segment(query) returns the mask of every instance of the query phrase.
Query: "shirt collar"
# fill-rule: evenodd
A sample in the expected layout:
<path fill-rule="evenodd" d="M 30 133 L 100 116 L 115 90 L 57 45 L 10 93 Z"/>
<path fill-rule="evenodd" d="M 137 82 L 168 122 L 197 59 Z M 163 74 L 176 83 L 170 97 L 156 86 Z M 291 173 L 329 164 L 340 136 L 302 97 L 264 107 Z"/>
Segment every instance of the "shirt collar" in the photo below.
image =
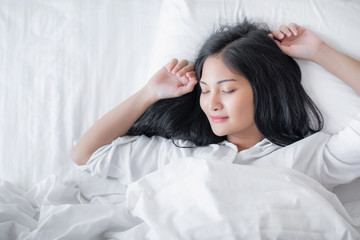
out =
<path fill-rule="evenodd" d="M 276 145 L 266 138 L 264 138 L 264 139 L 257 143 L 255 145 L 248 149 L 243 150 L 239 152 L 238 151 L 238 149 L 236 145 L 226 140 L 220 143 L 222 145 L 229 147 L 235 151 L 238 152 L 238 155 L 241 155 L 241 158 L 246 159 L 248 159 L 259 158 L 269 154 L 274 151 L 282 147 L 277 145 Z"/>

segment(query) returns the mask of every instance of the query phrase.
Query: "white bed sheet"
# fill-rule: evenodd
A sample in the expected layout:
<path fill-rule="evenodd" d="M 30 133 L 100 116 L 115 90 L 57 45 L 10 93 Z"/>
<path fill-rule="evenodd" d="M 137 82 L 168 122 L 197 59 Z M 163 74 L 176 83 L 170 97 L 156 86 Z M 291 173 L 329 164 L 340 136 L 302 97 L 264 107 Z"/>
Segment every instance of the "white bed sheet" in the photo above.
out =
<path fill-rule="evenodd" d="M 310 178 L 293 170 L 246 166 L 218 161 L 192 158 L 177 159 L 131 184 L 127 188 L 116 181 L 97 177 L 105 172 L 106 166 L 102 163 L 92 163 L 103 168 L 97 168 L 89 174 L 80 173 L 64 182 L 62 176 L 51 175 L 29 191 L 25 192 L 6 182 L 0 183 L 0 238 L 24 240 L 41 239 L 80 239 L 85 238 L 91 240 L 104 239 L 137 240 L 148 239 L 155 240 L 170 239 L 174 240 L 191 239 L 205 240 L 214 239 L 335 239 L 351 240 L 360 238 L 360 234 L 356 228 L 360 226 L 360 202 L 351 206 L 346 210 L 335 195 Z"/>
<path fill-rule="evenodd" d="M 70 151 L 74 144 L 95 121 L 141 87 L 146 80 L 147 69 L 151 47 L 153 43 L 160 9 L 160 0 L 144 1 L 139 0 L 125 1 L 101 1 L 85 0 L 77 1 L 67 0 L 63 1 L 53 0 L 0 0 L 0 7 L 0 177 L 13 183 L 27 190 L 54 171 L 70 171 L 74 169 L 70 156 Z"/>
<path fill-rule="evenodd" d="M 297 22 L 311 28 L 336 48 L 360 60 L 360 49 L 358 45 L 360 20 L 360 2 L 355 0 L 314 0 L 298 1 L 276 0 L 272 1 L 258 0 L 231 0 L 227 1 L 207 0 L 156 0 L 146 1 L 138 0 L 126 1 L 62 0 L 0 0 L 0 178 L 8 182 L 3 184 L 21 195 L 42 180 L 54 172 L 66 179 L 73 179 L 78 173 L 70 158 L 70 151 L 75 143 L 95 121 L 142 86 L 157 68 L 173 57 L 193 58 L 197 48 L 197 44 L 208 33 L 209 27 L 221 20 L 234 21 L 240 19 L 245 15 L 265 20 L 273 27 L 281 23 Z M 360 98 L 339 80 L 322 71 L 317 65 L 298 60 L 303 72 L 305 88 L 318 104 L 327 121 L 325 131 L 334 132 L 343 127 L 360 109 Z M 350 184 L 336 188 L 335 192 L 343 203 L 349 203 L 360 199 L 360 179 Z"/>

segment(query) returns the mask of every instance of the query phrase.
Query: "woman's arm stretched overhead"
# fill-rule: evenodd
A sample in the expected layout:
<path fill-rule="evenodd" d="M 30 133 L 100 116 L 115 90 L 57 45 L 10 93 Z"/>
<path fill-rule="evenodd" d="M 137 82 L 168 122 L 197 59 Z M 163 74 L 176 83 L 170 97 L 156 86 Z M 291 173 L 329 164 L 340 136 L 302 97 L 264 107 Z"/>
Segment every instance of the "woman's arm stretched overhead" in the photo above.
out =
<path fill-rule="evenodd" d="M 71 156 L 74 162 L 79 165 L 86 164 L 92 154 L 100 147 L 110 143 L 118 137 L 125 135 L 130 128 L 151 105 L 161 99 L 177 97 L 192 91 L 197 81 L 196 80 L 193 64 L 189 64 L 186 60 L 179 62 L 175 59 L 174 59 L 158 71 L 149 81 L 145 86 L 132 96 L 120 104 L 94 124 L 71 151 Z"/>
<path fill-rule="evenodd" d="M 324 133 L 304 140 L 302 144 L 308 144 L 308 148 L 303 145 L 294 145 L 293 147 L 306 150 L 296 152 L 301 152 L 299 161 L 310 160 L 311 164 L 315 162 L 314 159 L 319 159 L 322 161 L 312 167 L 306 164 L 306 168 L 314 172 L 310 174 L 315 174 L 321 183 L 329 188 L 341 184 L 348 183 L 359 177 L 360 169 L 360 112 L 347 125 L 344 129 L 335 134 L 329 135 Z M 297 58 L 309 60 L 317 63 L 352 87 L 360 95 L 360 62 L 332 48 L 311 32 L 294 24 L 290 24 L 288 27 L 282 26 L 270 36 L 278 40 L 275 41 L 282 51 L 288 55 Z M 313 139 L 317 141 L 312 144 L 309 144 Z M 317 148 L 311 148 L 315 144 Z M 323 142 L 320 138 L 324 138 Z"/>
<path fill-rule="evenodd" d="M 336 76 L 341 79 L 351 87 L 358 93 L 360 94 L 360 61 L 352 58 L 334 49 L 327 44 L 314 34 L 308 30 L 293 23 L 288 26 L 283 25 L 270 36 L 275 38 L 275 41 L 284 53 L 290 56 L 301 59 L 310 60 L 317 63 Z"/>

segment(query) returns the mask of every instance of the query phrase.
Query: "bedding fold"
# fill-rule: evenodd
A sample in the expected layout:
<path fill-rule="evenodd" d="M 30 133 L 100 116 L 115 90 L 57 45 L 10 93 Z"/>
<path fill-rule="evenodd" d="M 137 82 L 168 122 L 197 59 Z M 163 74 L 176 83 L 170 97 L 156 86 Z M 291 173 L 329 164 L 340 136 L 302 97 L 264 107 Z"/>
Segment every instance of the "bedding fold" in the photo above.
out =
<path fill-rule="evenodd" d="M 347 204 L 348 213 L 335 195 L 310 178 L 291 169 L 264 167 L 245 166 L 224 162 L 189 157 L 176 159 L 170 163 L 127 186 L 114 179 L 99 177 L 104 171 L 96 168 L 96 172 L 83 172 L 79 170 L 78 175 L 66 180 L 58 175 L 52 175 L 42 181 L 33 188 L 26 192 L 5 181 L 0 181 L 0 239 L 82 239 L 85 235 L 88 239 L 221 239 L 360 239 L 358 230 L 360 202 Z M 107 166 L 98 162 L 97 166 Z"/>

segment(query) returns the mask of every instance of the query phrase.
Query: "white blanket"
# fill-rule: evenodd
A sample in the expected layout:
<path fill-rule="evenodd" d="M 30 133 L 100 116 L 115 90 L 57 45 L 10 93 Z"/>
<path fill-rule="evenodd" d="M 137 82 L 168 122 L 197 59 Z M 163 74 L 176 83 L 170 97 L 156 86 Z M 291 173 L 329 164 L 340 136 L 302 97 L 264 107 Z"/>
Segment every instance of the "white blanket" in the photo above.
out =
<path fill-rule="evenodd" d="M 4 181 L 1 183 L 0 200 L 0 239 L 212 239 L 359 239 L 360 235 L 354 227 L 359 224 L 356 214 L 360 214 L 359 204 L 352 204 L 352 218 L 334 194 L 327 191 L 320 184 L 301 174 L 289 169 L 260 168 L 191 158 L 177 160 L 131 184 L 127 188 L 116 181 L 97 177 L 95 172 L 91 174 L 80 172 L 77 178 L 67 179 L 65 183 L 57 176 L 53 175 L 45 179 L 27 193 Z"/>
<path fill-rule="evenodd" d="M 173 190 L 176 198 L 172 197 L 158 214 L 151 214 L 138 210 L 161 199 L 149 199 L 148 203 L 141 201 L 141 188 L 147 181 L 150 187 L 156 177 L 165 181 L 166 173 L 174 177 L 168 184 L 181 180 L 179 170 L 192 163 L 180 166 L 169 165 L 129 187 L 129 197 L 125 198 L 125 187 L 115 182 L 77 172 L 73 167 L 69 153 L 75 142 L 103 115 L 140 88 L 155 71 L 173 57 L 193 59 L 200 42 L 221 22 L 233 23 L 246 17 L 265 21 L 274 29 L 280 25 L 295 22 L 308 28 L 316 33 L 337 49 L 359 59 L 360 55 L 359 43 L 360 0 L 313 0 L 299 1 L 277 0 L 155 0 L 107 1 L 85 0 L 2 0 L 0 5 L 0 178 L 8 180 L 0 182 L 0 239 L 137 239 L 163 237 L 171 226 L 172 220 L 163 225 L 164 216 L 170 216 L 178 228 L 170 233 L 182 232 L 176 237 L 169 237 L 164 239 L 181 238 L 181 234 L 199 233 L 200 227 L 188 233 L 180 222 L 179 214 L 184 211 L 189 219 L 199 220 L 202 208 L 190 200 L 205 198 L 192 194 L 202 191 L 207 197 L 200 206 L 220 206 L 222 211 L 220 216 L 209 210 L 209 221 L 228 219 L 226 214 L 238 214 L 242 205 L 222 206 L 238 196 L 246 196 L 245 200 L 252 200 L 253 195 L 233 183 L 254 184 L 252 190 L 268 175 L 269 189 L 278 187 L 287 197 L 285 190 L 298 189 L 296 183 L 284 181 L 290 188 L 283 190 L 279 185 L 282 176 L 272 170 L 265 177 L 261 174 L 269 171 L 263 169 L 252 176 L 246 167 L 230 166 L 236 174 L 219 167 L 215 173 L 205 171 L 204 167 L 215 163 L 197 164 L 186 177 L 197 176 L 197 182 L 183 183 L 181 192 L 180 182 L 167 192 L 158 188 L 155 196 L 168 196 Z M 298 61 L 302 71 L 304 86 L 323 113 L 326 120 L 324 132 L 336 132 L 344 127 L 360 110 L 359 96 L 344 83 L 315 64 L 303 61 Z M 339 235 L 351 223 L 342 207 L 322 195 L 314 195 L 320 197 L 303 202 L 299 200 L 298 213 L 306 215 L 305 204 L 314 205 L 330 209 L 328 213 L 319 213 L 320 209 L 311 209 L 317 214 L 308 224 L 314 226 L 312 221 L 332 220 L 339 223 Z M 359 205 L 354 199 L 359 200 L 360 179 L 347 186 L 338 186 L 337 194 L 353 217 L 360 216 Z M 271 216 L 275 220 L 280 212 L 264 215 L 252 211 L 250 201 L 248 211 L 244 211 L 236 222 L 243 227 L 250 223 L 245 217 Z M 215 192 L 218 180 L 211 180 L 228 177 L 237 194 L 229 198 L 233 189 L 220 189 L 222 194 Z M 216 229 L 213 222 L 204 222 L 201 226 L 211 230 Z M 269 204 L 280 210 L 284 201 L 277 203 L 274 198 Z M 257 201 L 267 198 L 269 192 L 262 193 L 259 188 Z M 184 204 L 176 204 L 177 214 L 171 207 L 181 196 Z M 64 174 L 54 175 L 38 182 L 55 171 L 66 172 L 66 180 Z M 303 192 L 317 193 L 311 186 Z M 281 222 L 277 225 L 281 231 L 287 222 Z M 156 221 L 161 221 L 162 229 L 156 228 Z M 240 228 L 229 225 L 235 234 Z M 255 239 L 261 233 L 250 232 Z M 264 220 L 259 226 L 264 227 L 269 223 Z M 204 188 L 205 184 L 214 187 L 209 189 Z M 307 220 L 298 219 L 307 226 Z M 129 210 L 138 217 L 131 216 Z"/>

